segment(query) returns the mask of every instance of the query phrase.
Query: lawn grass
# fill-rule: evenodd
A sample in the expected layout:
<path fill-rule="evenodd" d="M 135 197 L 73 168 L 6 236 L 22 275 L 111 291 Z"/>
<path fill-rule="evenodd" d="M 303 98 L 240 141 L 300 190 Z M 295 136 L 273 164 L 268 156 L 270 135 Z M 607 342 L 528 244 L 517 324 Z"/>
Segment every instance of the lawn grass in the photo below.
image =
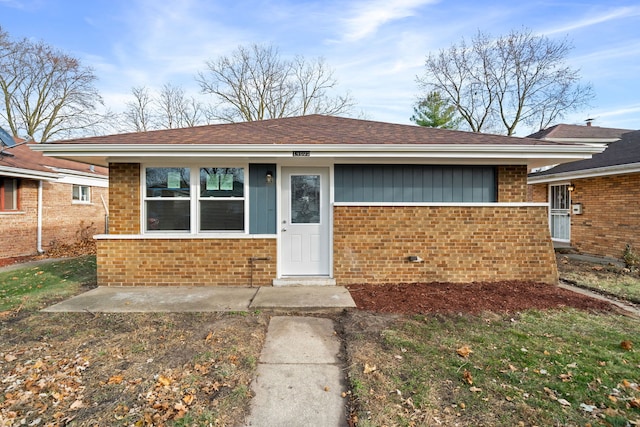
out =
<path fill-rule="evenodd" d="M 400 320 L 385 329 L 374 340 L 362 333 L 347 337 L 347 349 L 351 363 L 349 374 L 360 426 L 402 425 L 547 426 L 623 426 L 640 421 L 640 351 L 623 349 L 620 342 L 630 341 L 638 347 L 640 340 L 638 320 L 616 315 L 586 313 L 575 310 L 556 311 L 530 311 L 511 317 L 503 317 L 493 314 L 482 316 L 417 316 Z M 458 355 L 466 353 L 465 347 L 472 351 L 465 357 Z"/>
<path fill-rule="evenodd" d="M 608 266 L 594 266 L 591 271 L 569 271 L 560 273 L 562 278 L 585 288 L 606 293 L 631 302 L 640 304 L 640 276 L 637 271 L 630 274 L 625 272 L 620 268 Z"/>
<path fill-rule="evenodd" d="M 77 294 L 82 286 L 96 285 L 96 260 L 94 255 L 48 262 L 0 273 L 0 312 L 21 309 L 31 310 L 37 308 L 45 301 L 49 302 L 72 295 Z"/>

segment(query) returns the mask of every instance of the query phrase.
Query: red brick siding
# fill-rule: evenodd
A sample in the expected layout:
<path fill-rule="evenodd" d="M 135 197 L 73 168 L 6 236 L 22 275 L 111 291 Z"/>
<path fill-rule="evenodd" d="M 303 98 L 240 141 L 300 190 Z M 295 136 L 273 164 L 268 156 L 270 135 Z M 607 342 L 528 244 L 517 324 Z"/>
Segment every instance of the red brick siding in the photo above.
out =
<path fill-rule="evenodd" d="M 513 280 L 531 280 L 548 283 L 557 283 L 557 269 L 549 233 L 546 207 L 338 207 L 334 207 L 334 267 L 335 277 L 338 284 L 410 282 L 431 282 L 435 281 L 458 282 Z M 406 259 L 414 254 L 424 259 L 424 263 L 412 263 Z"/>
<path fill-rule="evenodd" d="M 583 215 L 572 215 L 571 228 L 571 245 L 579 251 L 584 253 L 617 258 L 621 258 L 626 244 L 631 244 L 640 252 L 640 211 L 639 207 L 640 193 L 640 173 L 624 175 L 571 180 L 576 189 L 572 192 L 572 204 L 582 203 Z"/>
<path fill-rule="evenodd" d="M 37 253 L 37 224 L 38 182 L 31 180 L 20 180 L 18 192 L 19 200 L 19 211 L 16 213 L 0 213 L 0 232 L 2 239 L 2 245 L 0 245 L 0 258 L 8 258 L 18 256 L 31 255 Z"/>
<path fill-rule="evenodd" d="M 72 185 L 49 182 L 43 182 L 43 188 L 42 201 L 43 205 L 42 232 L 42 250 L 50 249 L 53 243 L 73 244 L 79 240 L 81 230 L 85 230 L 90 237 L 95 234 L 104 232 L 105 212 L 100 197 L 101 193 L 107 202 L 107 188 L 91 187 L 92 204 L 72 204 Z M 37 253 L 38 185 L 38 181 L 21 179 L 19 190 L 19 209 L 17 213 L 0 213 L 0 226 L 2 241 L 0 248 L 0 258 L 8 258 L 18 256 L 33 255 Z"/>
<path fill-rule="evenodd" d="M 536 184 L 528 186 L 528 201 L 533 202 L 537 202 L 544 203 L 548 202 L 548 188 L 547 184 Z"/>
<path fill-rule="evenodd" d="M 271 285 L 276 275 L 276 239 L 268 239 L 118 239 L 110 239 L 98 240 L 98 283 L 102 286 L 156 286 L 249 285 L 252 280 L 254 286 Z M 254 262 L 253 281 L 251 277 L 250 257 L 270 257 L 269 261 L 258 260 Z"/>
<path fill-rule="evenodd" d="M 109 189 L 110 213 L 109 234 L 140 234 L 140 164 L 128 164 L 112 163 L 109 167 Z"/>
<path fill-rule="evenodd" d="M 108 203 L 108 188 L 90 187 L 90 203 L 73 203 L 72 198 L 73 185 L 43 182 L 43 227 L 42 242 L 44 251 L 61 243 L 73 243 L 85 238 L 91 239 L 93 235 L 105 233 L 105 210 L 101 197 Z"/>
<path fill-rule="evenodd" d="M 502 166 L 498 167 L 498 202 L 525 202 L 527 199 L 527 167 L 524 165 L 516 165 L 512 166 Z"/>

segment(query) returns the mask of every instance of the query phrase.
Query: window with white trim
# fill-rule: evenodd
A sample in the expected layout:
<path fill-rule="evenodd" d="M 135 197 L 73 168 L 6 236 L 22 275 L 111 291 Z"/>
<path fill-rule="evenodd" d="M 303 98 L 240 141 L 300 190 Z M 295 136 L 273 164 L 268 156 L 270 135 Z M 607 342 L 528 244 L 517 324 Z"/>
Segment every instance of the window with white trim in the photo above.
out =
<path fill-rule="evenodd" d="M 18 209 L 18 179 L 12 178 L 8 178 L 4 177 L 0 179 L 0 211 L 14 211 Z"/>
<path fill-rule="evenodd" d="M 90 187 L 85 185 L 73 185 L 72 194 L 72 201 L 80 203 L 90 203 Z"/>
<path fill-rule="evenodd" d="M 150 232 L 160 231 L 167 232 L 191 232 L 194 228 L 198 232 L 245 232 L 245 208 L 244 167 L 145 167 L 144 172 L 145 185 L 143 210 L 144 208 L 145 231 Z"/>

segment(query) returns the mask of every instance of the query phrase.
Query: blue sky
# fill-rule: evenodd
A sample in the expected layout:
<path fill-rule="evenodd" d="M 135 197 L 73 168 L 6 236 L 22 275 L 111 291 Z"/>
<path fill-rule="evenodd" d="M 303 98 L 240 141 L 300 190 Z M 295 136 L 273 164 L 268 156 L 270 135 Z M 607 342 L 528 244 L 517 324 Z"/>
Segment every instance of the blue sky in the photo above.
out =
<path fill-rule="evenodd" d="M 357 110 L 368 119 L 407 124 L 420 91 L 415 76 L 422 75 L 425 55 L 459 42 L 464 37 L 468 40 L 481 30 L 498 36 L 515 29 L 527 28 L 554 39 L 568 38 L 573 47 L 567 64 L 581 70 L 583 81 L 593 84 L 596 97 L 589 109 L 565 118 L 564 123 L 583 124 L 586 118 L 595 118 L 596 126 L 640 129 L 640 3 L 636 0 L 581 1 L 577 0 L 488 1 L 478 0 L 449 1 L 425 0 L 225 0 L 0 0 L 0 26 L 14 38 L 41 40 L 81 59 L 83 64 L 93 67 L 99 79 L 97 86 L 107 106 L 120 112 L 135 85 L 157 89 L 166 83 L 182 86 L 189 94 L 197 95 L 199 88 L 193 76 L 206 69 L 206 60 L 229 54 L 240 45 L 267 43 L 277 46 L 283 56 L 303 55 L 308 58 L 322 56 L 334 70 L 341 92 L 349 91 L 357 102 Z M 523 136 L 534 130 L 518 127 L 517 135 Z"/>

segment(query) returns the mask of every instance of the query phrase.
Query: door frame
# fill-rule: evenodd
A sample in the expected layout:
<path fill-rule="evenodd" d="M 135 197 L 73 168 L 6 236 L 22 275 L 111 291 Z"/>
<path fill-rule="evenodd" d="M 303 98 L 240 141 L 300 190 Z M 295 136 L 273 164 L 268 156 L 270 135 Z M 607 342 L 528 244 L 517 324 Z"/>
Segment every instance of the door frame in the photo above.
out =
<path fill-rule="evenodd" d="M 333 185 L 334 173 L 333 164 L 327 164 L 324 162 L 318 162 L 310 161 L 304 165 L 291 162 L 284 162 L 277 165 L 277 239 L 277 279 L 296 277 L 319 277 L 334 278 L 334 268 L 333 261 L 334 257 L 333 248 L 334 241 L 333 236 L 333 213 L 334 191 Z M 287 169 L 297 169 L 302 173 L 309 168 L 312 175 L 314 169 L 324 169 L 327 177 L 327 182 L 323 184 L 323 189 L 327 194 L 327 226 L 325 232 L 329 235 L 327 236 L 328 252 L 327 267 L 328 275 L 316 276 L 310 276 L 285 274 L 283 270 L 283 238 L 282 234 L 283 222 L 283 214 L 282 210 L 284 193 L 283 188 L 284 182 L 290 178 L 287 174 Z"/>
<path fill-rule="evenodd" d="M 552 207 L 553 199 L 552 195 L 553 195 L 552 187 L 566 186 L 567 188 L 570 184 L 570 182 L 557 182 L 548 184 L 549 215 L 549 225 L 550 233 L 552 241 L 564 243 L 570 243 L 571 239 L 571 224 L 572 220 L 571 215 L 571 191 L 566 190 L 568 197 L 567 218 L 568 216 L 567 224 L 568 232 L 567 230 L 568 239 L 563 239 L 553 236 Z"/>

